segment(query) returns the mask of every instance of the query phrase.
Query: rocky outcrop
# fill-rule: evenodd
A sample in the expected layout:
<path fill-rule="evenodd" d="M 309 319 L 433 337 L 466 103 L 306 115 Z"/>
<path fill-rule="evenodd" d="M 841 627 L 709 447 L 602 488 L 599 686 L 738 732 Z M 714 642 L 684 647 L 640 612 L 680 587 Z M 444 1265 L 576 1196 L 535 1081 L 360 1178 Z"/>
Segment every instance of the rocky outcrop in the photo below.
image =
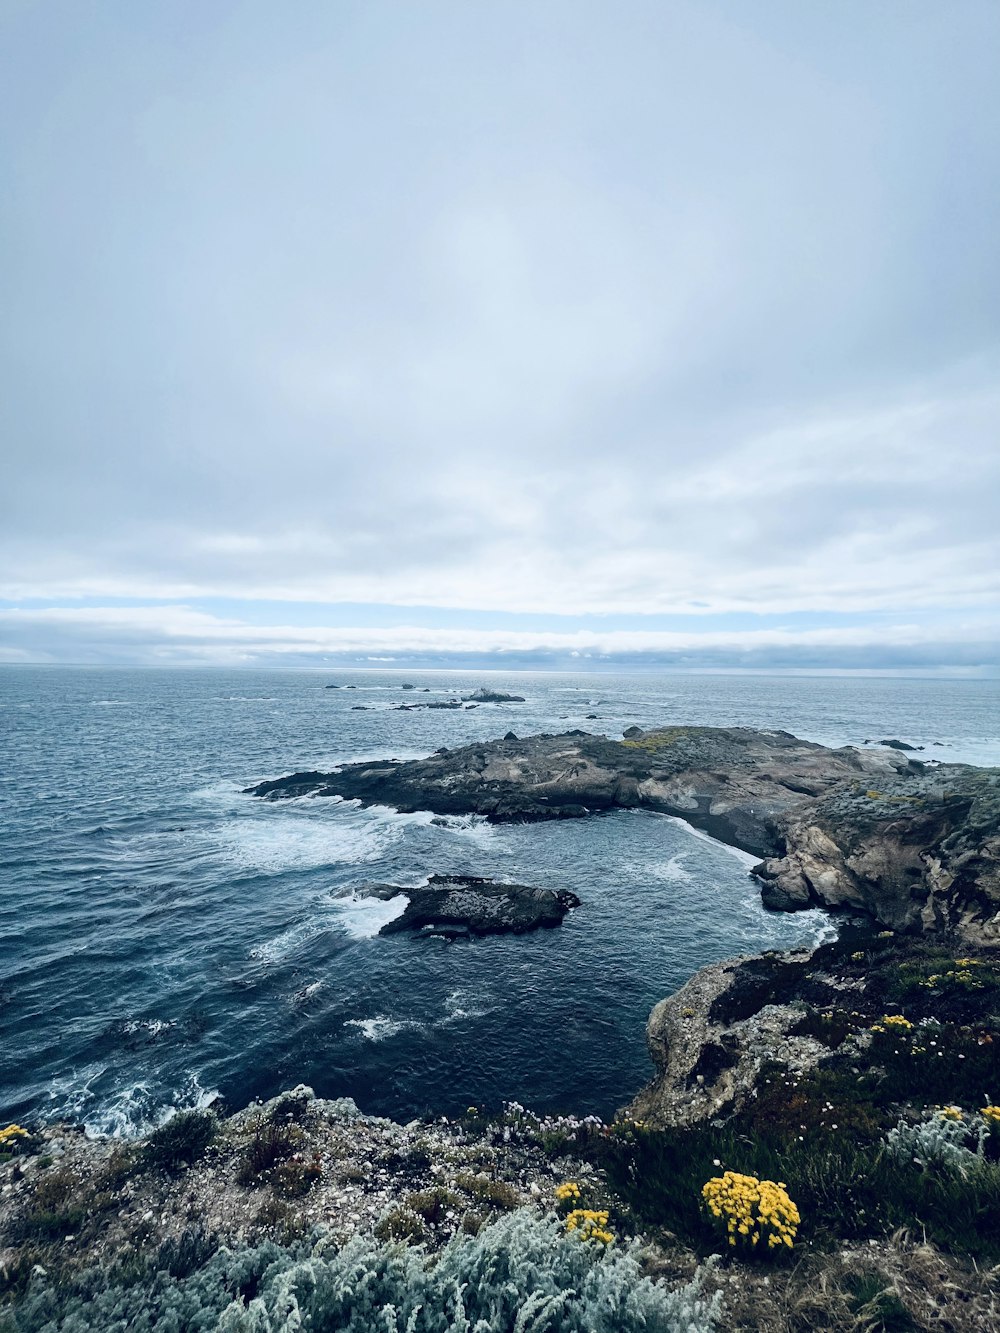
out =
<path fill-rule="evenodd" d="M 741 957 L 700 969 L 681 989 L 655 1006 L 647 1022 L 647 1043 L 657 1075 L 624 1113 L 655 1126 L 691 1125 L 744 1113 L 765 1119 L 775 1098 L 787 1112 L 792 1088 L 804 1095 L 810 1074 L 822 1074 L 811 1095 L 836 1097 L 834 1083 L 851 1090 L 863 1076 L 869 1091 L 883 1091 L 885 1053 L 872 1048 L 873 1034 L 899 1022 L 903 1031 L 924 1032 L 918 1051 L 895 1051 L 911 1062 L 924 1055 L 923 1064 L 909 1063 L 895 1094 L 917 1094 L 919 1080 L 934 1077 L 935 1045 L 944 1059 L 954 1056 L 953 1042 L 966 1042 L 960 1061 L 977 1061 L 972 1083 L 991 1088 L 1000 1074 L 996 1002 L 1000 987 L 1000 949 L 977 949 L 976 959 L 961 958 L 965 943 L 957 936 L 915 936 L 848 926 L 837 939 L 815 949 Z"/>
<path fill-rule="evenodd" d="M 465 702 L 488 703 L 506 703 L 511 702 L 520 703 L 525 702 L 525 697 L 481 687 L 468 696 L 464 696 Z"/>
<path fill-rule="evenodd" d="M 756 872 L 763 882 L 763 901 L 771 908 L 789 910 L 812 905 L 863 911 L 890 928 L 953 931 L 970 939 L 1000 943 L 1000 772 L 960 765 L 894 774 L 874 786 L 847 785 L 809 806 L 790 811 L 782 823 L 783 854 L 766 859 Z"/>
<path fill-rule="evenodd" d="M 829 1052 L 812 1037 L 791 1035 L 803 1012 L 789 1002 L 773 1002 L 783 988 L 775 984 L 801 972 L 810 959 L 810 950 L 785 954 L 733 959 L 701 969 L 681 989 L 655 1006 L 647 1022 L 647 1044 L 658 1075 L 627 1108 L 626 1115 L 657 1127 L 695 1124 L 740 1110 L 754 1094 L 762 1065 L 776 1061 L 799 1074 L 813 1067 Z"/>
<path fill-rule="evenodd" d="M 782 732 L 735 728 L 673 727 L 649 731 L 632 728 L 618 741 L 580 731 L 474 744 L 414 761 L 349 764 L 330 774 L 298 773 L 248 789 L 268 800 L 300 795 L 339 796 L 409 811 L 428 809 L 440 814 L 479 813 L 496 822 L 575 818 L 614 808 L 645 808 L 670 814 L 758 857 L 765 904 L 780 911 L 819 906 L 868 913 L 891 928 L 957 930 L 971 939 L 1000 939 L 1000 771 L 961 765 L 926 766 L 891 749 L 831 749 Z"/>
<path fill-rule="evenodd" d="M 455 937 L 501 933 L 521 934 L 537 928 L 559 926 L 569 910 L 579 905 L 580 900 L 573 894 L 467 876 L 432 875 L 426 886 L 407 888 L 384 884 L 365 885 L 352 891 L 353 895 L 388 900 L 404 894 L 408 901 L 405 911 L 380 928 L 380 935 L 408 932 Z"/>

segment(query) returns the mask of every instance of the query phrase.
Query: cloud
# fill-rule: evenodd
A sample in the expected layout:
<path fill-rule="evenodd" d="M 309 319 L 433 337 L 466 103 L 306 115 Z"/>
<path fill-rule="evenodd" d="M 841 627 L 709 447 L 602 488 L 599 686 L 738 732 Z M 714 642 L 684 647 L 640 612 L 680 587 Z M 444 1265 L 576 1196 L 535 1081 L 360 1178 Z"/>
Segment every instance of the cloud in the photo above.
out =
<path fill-rule="evenodd" d="M 677 613 L 880 615 L 930 631 L 956 609 L 987 620 L 999 606 L 1000 260 L 988 222 L 1000 207 L 991 53 L 1000 39 L 1000 14 L 987 3 L 920 11 L 894 0 L 846 19 L 794 4 L 637 3 L 621 16 L 588 1 L 505 8 L 302 2 L 294 25 L 251 3 L 189 11 L 180 25 L 157 11 L 116 7 L 94 18 L 66 5 L 57 31 L 30 5 L 3 17 L 8 105 L 0 137 L 12 184 L 4 209 L 1 431 L 7 446 L 0 506 L 0 599 L 190 602 L 214 597 L 580 616 Z M 165 649 L 161 620 L 128 629 Z"/>
<path fill-rule="evenodd" d="M 948 624 L 860 625 L 806 629 L 781 627 L 715 630 L 693 626 L 686 630 L 546 629 L 517 630 L 403 625 L 390 627 L 258 624 L 181 605 L 164 606 L 0 608 L 1 659 L 13 662 L 32 660 L 106 661 L 140 665 L 270 665 L 344 662 L 455 663 L 459 661 L 580 664 L 610 663 L 785 666 L 833 664 L 903 666 L 1000 666 L 995 644 L 1000 632 L 997 619 L 970 618 Z"/>

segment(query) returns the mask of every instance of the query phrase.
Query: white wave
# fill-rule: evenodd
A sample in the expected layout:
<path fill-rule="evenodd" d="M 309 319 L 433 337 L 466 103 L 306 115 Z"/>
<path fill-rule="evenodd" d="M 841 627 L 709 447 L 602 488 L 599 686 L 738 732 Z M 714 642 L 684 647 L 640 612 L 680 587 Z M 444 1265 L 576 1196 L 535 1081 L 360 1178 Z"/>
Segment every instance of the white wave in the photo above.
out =
<path fill-rule="evenodd" d="M 375 937 L 384 925 L 402 915 L 410 901 L 405 894 L 398 894 L 387 900 L 365 897 L 354 894 L 347 898 L 334 899 L 340 924 L 350 937 L 356 939 L 367 939 Z"/>
<path fill-rule="evenodd" d="M 96 1085 L 106 1081 L 110 1066 L 95 1062 L 51 1080 L 49 1091 L 51 1119 L 82 1123 L 87 1137 L 136 1138 L 157 1128 L 183 1109 L 204 1109 L 219 1096 L 217 1089 L 203 1089 L 197 1073 L 189 1072 L 168 1101 L 154 1091 L 149 1081 L 143 1078 L 111 1080 L 113 1086 L 106 1091 Z"/>
<path fill-rule="evenodd" d="M 483 846 L 489 845 L 492 850 L 507 852 L 511 849 L 494 847 L 497 836 L 497 829 L 484 816 L 473 814 L 460 816 L 442 815 L 433 815 L 426 821 L 430 824 L 452 834 L 472 841 Z"/>
<path fill-rule="evenodd" d="M 658 816 L 666 819 L 683 829 L 688 835 L 701 841 L 707 842 L 734 857 L 749 869 L 760 863 L 761 857 L 744 851 L 727 843 L 723 842 L 704 831 L 693 826 L 683 819 L 672 815 L 663 814 Z"/>
<path fill-rule="evenodd" d="M 129 706 L 128 701 L 124 701 L 107 699 L 97 699 L 89 701 L 91 706 L 100 707 L 125 707 Z"/>
<path fill-rule="evenodd" d="M 176 1026 L 176 1020 L 146 1019 L 142 1020 L 130 1020 L 124 1023 L 120 1031 L 127 1035 L 136 1035 L 142 1033 L 154 1038 Z"/>
<path fill-rule="evenodd" d="M 318 980 L 303 987 L 288 998 L 293 1006 L 297 1007 L 307 1005 L 325 988 L 325 982 L 322 980 Z"/>
<path fill-rule="evenodd" d="M 658 880 L 667 883 L 689 882 L 694 879 L 694 875 L 681 864 L 687 859 L 687 854 L 679 853 L 671 857 L 665 862 L 649 864 L 643 867 L 644 871 Z"/>
<path fill-rule="evenodd" d="M 338 807 L 324 810 L 325 818 L 313 818 L 297 813 L 275 815 L 267 808 L 257 816 L 228 820 L 217 826 L 211 835 L 225 858 L 243 870 L 273 872 L 338 864 L 361 864 L 377 859 L 388 844 L 400 837 L 404 829 L 382 818 L 357 817 L 360 812 L 347 812 L 355 817 L 336 818 Z"/>
<path fill-rule="evenodd" d="M 357 1027 L 365 1039 L 375 1042 L 383 1041 L 396 1035 L 400 1032 L 409 1029 L 420 1029 L 423 1025 L 413 1020 L 404 1020 L 394 1019 L 386 1015 L 377 1015 L 366 1019 L 352 1019 L 346 1021 L 345 1026 Z"/>
<path fill-rule="evenodd" d="M 243 789 L 247 784 L 238 782 L 232 779 L 219 779 L 193 791 L 190 797 L 210 804 L 223 805 L 230 807 L 238 801 L 242 805 L 248 804 L 253 798 L 245 794 Z"/>
<path fill-rule="evenodd" d="M 448 994 L 445 1000 L 445 1017 L 442 1021 L 447 1024 L 464 1020 L 481 1018 L 492 1012 L 495 1007 L 484 1002 L 481 994 L 470 990 L 456 989 Z"/>
<path fill-rule="evenodd" d="M 279 961 L 325 930 L 328 924 L 323 917 L 317 916 L 295 924 L 264 943 L 254 946 L 249 952 L 249 959 L 268 965 Z"/>

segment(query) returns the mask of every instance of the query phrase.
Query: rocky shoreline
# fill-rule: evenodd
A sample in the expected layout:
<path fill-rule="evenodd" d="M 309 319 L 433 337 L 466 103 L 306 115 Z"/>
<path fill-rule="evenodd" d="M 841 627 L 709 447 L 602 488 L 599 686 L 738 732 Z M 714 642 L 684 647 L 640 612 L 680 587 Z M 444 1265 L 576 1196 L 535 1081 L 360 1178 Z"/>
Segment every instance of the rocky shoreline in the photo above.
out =
<path fill-rule="evenodd" d="M 631 806 L 670 812 L 756 855 L 765 903 L 784 909 L 817 904 L 853 913 L 836 940 L 808 950 L 734 958 L 702 969 L 651 1011 L 646 1034 L 656 1076 L 609 1125 L 591 1117 L 540 1117 L 518 1105 L 402 1124 L 364 1115 L 350 1099 L 324 1100 L 303 1087 L 233 1114 L 184 1111 L 143 1141 L 88 1140 L 77 1127 L 6 1128 L 0 1141 L 0 1329 L 7 1333 L 137 1327 L 132 1314 L 88 1323 L 87 1309 L 141 1310 L 142 1328 L 161 1328 L 155 1311 L 171 1305 L 162 1328 L 249 1330 L 329 1326 L 300 1316 L 323 1281 L 356 1281 L 358 1302 L 377 1272 L 408 1272 L 401 1290 L 459 1259 L 481 1275 L 479 1253 L 507 1255 L 528 1236 L 530 1263 L 553 1266 L 587 1253 L 574 1281 L 610 1281 L 609 1294 L 639 1289 L 661 1321 L 628 1323 L 664 1333 L 900 1329 L 972 1333 L 1000 1326 L 1000 991 L 998 771 L 924 764 L 887 750 L 829 750 L 780 732 L 701 728 L 627 733 L 619 743 L 579 732 L 470 746 L 409 763 L 353 764 L 332 773 L 298 773 L 250 789 L 266 799 L 315 794 L 508 820 L 576 817 Z M 405 893 L 408 907 L 382 930 L 475 932 L 556 924 L 577 903 L 573 895 L 446 875 L 417 890 L 372 884 L 361 891 L 384 901 Z M 754 1255 L 719 1231 L 703 1205 L 704 1184 L 725 1171 L 795 1200 L 794 1257 Z M 373 1308 L 387 1329 L 411 1328 L 387 1297 Z M 567 1242 L 579 1226 L 600 1240 Z M 346 1328 L 367 1328 L 357 1305 Z M 701 1263 L 722 1248 L 725 1266 Z M 450 1287 L 437 1293 L 452 1318 Z M 512 1329 L 526 1292 L 502 1327 Z"/>
<path fill-rule="evenodd" d="M 269 800 L 306 796 L 346 798 L 409 812 L 423 809 L 443 815 L 477 813 L 495 822 L 578 818 L 613 809 L 641 808 L 671 814 L 761 859 L 755 869 L 767 907 L 787 911 L 816 907 L 866 914 L 891 930 L 953 931 L 971 941 L 1000 942 L 1000 770 L 923 763 L 892 748 L 830 749 L 780 731 L 680 726 L 647 731 L 631 728 L 619 741 L 583 732 L 497 740 L 438 752 L 423 760 L 349 764 L 331 772 L 301 772 L 256 784 L 247 791 Z"/>

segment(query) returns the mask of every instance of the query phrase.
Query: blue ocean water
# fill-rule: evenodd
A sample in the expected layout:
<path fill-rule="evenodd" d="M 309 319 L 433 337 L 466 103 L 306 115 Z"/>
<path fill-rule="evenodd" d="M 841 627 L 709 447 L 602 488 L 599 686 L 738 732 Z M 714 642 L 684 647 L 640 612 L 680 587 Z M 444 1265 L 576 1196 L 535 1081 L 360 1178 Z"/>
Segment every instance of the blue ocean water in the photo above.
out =
<path fill-rule="evenodd" d="M 368 757 L 408 757 L 478 739 L 582 727 L 617 737 L 625 727 L 683 723 L 777 727 L 833 745 L 896 736 L 928 747 L 923 758 L 1000 763 L 1000 682 L 728 676 L 169 670 L 10 667 L 0 670 L 0 861 L 0 1118 L 72 1118 L 96 1132 L 131 1133 L 220 1092 L 232 1107 L 304 1080 L 326 1095 L 352 1095 L 368 1111 L 406 1117 L 516 1099 L 541 1110 L 611 1113 L 650 1077 L 643 1030 L 650 1007 L 704 964 L 739 952 L 797 945 L 830 928 L 819 912 L 787 917 L 764 912 L 748 870 L 751 860 L 666 817 L 628 811 L 560 824 L 492 827 L 475 817 L 444 820 L 316 799 L 270 804 L 240 793 L 261 778 Z M 377 936 L 379 905 L 351 906 L 333 895 L 370 878 L 411 885 L 447 871 L 491 876 L 577 892 L 583 903 L 557 930 L 461 942 Z M 526 696 L 526 702 L 464 711 L 397 712 L 394 705 L 455 697 L 483 683 Z"/>

